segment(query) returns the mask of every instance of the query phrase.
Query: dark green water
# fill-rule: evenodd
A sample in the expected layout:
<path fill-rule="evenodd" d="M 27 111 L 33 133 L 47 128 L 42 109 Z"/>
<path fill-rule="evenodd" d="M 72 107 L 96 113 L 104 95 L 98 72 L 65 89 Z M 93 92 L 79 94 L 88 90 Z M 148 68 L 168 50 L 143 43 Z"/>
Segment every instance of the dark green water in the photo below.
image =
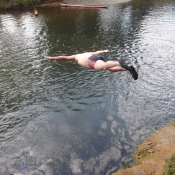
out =
<path fill-rule="evenodd" d="M 20 172 L 27 175 L 107 175 L 119 169 L 128 161 L 132 163 L 132 155 L 136 146 L 154 131 L 175 120 L 175 19 L 175 4 L 173 0 L 161 1 L 150 1 L 134 1 L 122 4 L 111 4 L 108 9 L 76 9 L 44 8 L 38 9 L 39 13 L 38 17 L 33 16 L 33 9 L 25 10 L 13 10 L 0 13 L 0 142 L 0 174 L 6 175 Z M 111 51 L 106 55 L 109 60 L 116 60 L 123 58 L 129 63 L 133 64 L 139 72 L 139 79 L 135 82 L 128 73 L 114 73 L 85 69 L 72 62 L 43 60 L 43 55 L 53 55 L 72 54 L 94 50 L 108 49 Z"/>

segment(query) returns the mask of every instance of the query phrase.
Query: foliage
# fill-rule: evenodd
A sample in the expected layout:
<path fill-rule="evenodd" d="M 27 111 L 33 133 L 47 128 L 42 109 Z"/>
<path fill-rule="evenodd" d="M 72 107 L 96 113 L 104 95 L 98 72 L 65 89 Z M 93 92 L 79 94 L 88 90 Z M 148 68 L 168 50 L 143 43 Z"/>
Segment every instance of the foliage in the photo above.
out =
<path fill-rule="evenodd" d="M 23 6 L 26 7 L 30 5 L 34 5 L 39 4 L 45 1 L 43 0 L 16 0 L 16 1 L 19 6 Z"/>
<path fill-rule="evenodd" d="M 9 7 L 10 5 L 10 4 L 9 0 L 3 0 L 5 1 L 0 1 L 0 9 L 5 9 Z"/>
<path fill-rule="evenodd" d="M 14 4 L 18 6 L 25 7 L 27 7 L 31 5 L 35 5 L 40 4 L 48 0 L 0 0 L 0 9 L 5 9 L 10 7 L 14 5 Z"/>

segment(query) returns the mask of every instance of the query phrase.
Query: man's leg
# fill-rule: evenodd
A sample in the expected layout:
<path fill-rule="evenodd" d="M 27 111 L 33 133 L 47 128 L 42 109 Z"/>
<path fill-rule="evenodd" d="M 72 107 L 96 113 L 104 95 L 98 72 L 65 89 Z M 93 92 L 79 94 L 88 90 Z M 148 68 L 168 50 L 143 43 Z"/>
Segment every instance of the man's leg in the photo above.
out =
<path fill-rule="evenodd" d="M 138 79 L 138 74 L 134 67 L 132 66 L 128 66 L 123 59 L 120 59 L 119 62 L 121 66 L 122 67 L 128 70 L 128 72 L 129 70 L 131 74 L 135 81 L 136 80 Z"/>
<path fill-rule="evenodd" d="M 99 61 L 96 61 L 94 68 L 98 70 L 107 70 L 111 68 L 116 67 L 115 69 L 117 70 L 117 66 L 120 71 L 124 71 L 127 69 L 122 68 L 119 62 L 117 61 L 109 61 L 105 62 L 101 60 L 97 60 Z"/>
<path fill-rule="evenodd" d="M 117 61 L 107 61 L 106 64 L 106 69 L 118 66 L 119 67 L 121 67 L 120 63 Z"/>
<path fill-rule="evenodd" d="M 122 71 L 126 71 L 126 70 L 130 71 L 131 74 L 135 81 L 136 80 L 138 79 L 138 74 L 133 66 L 129 66 L 125 63 L 123 59 L 122 59 L 120 60 L 118 61 L 120 62 L 116 61 L 109 61 L 105 62 L 101 60 L 98 60 L 95 64 L 94 68 L 98 70 L 108 70 L 112 72 Z"/>
<path fill-rule="evenodd" d="M 126 69 L 121 67 L 122 66 L 115 66 L 117 67 L 108 68 L 107 70 L 111 72 L 125 71 L 129 71 L 127 70 Z"/>

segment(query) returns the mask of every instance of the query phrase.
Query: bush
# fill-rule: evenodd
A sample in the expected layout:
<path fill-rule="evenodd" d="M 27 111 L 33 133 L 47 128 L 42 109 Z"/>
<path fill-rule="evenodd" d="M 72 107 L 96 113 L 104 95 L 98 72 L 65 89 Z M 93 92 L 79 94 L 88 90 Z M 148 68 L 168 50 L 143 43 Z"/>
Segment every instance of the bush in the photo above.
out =
<path fill-rule="evenodd" d="M 6 1 L 1 1 L 0 4 L 0 9 L 6 9 L 10 6 L 10 2 L 9 1 L 11 0 L 4 0 Z"/>
<path fill-rule="evenodd" d="M 43 0 L 16 0 L 16 1 L 19 6 L 23 6 L 26 7 L 30 5 L 34 5 L 39 4 L 45 1 Z"/>

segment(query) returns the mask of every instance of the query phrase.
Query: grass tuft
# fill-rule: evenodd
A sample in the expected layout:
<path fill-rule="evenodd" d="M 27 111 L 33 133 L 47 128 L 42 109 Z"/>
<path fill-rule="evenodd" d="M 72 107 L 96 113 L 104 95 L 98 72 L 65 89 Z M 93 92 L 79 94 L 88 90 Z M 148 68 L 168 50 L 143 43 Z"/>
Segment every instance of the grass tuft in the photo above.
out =
<path fill-rule="evenodd" d="M 165 170 L 163 175 L 175 175 L 175 153 L 171 158 L 166 165 Z"/>
<path fill-rule="evenodd" d="M 147 149 L 143 148 L 138 148 L 136 151 L 134 159 L 134 165 L 138 165 L 142 163 L 142 160 L 145 159 L 145 158 L 150 156 L 150 154 Z"/>
<path fill-rule="evenodd" d="M 175 126 L 175 121 L 170 124 L 174 126 Z"/>

